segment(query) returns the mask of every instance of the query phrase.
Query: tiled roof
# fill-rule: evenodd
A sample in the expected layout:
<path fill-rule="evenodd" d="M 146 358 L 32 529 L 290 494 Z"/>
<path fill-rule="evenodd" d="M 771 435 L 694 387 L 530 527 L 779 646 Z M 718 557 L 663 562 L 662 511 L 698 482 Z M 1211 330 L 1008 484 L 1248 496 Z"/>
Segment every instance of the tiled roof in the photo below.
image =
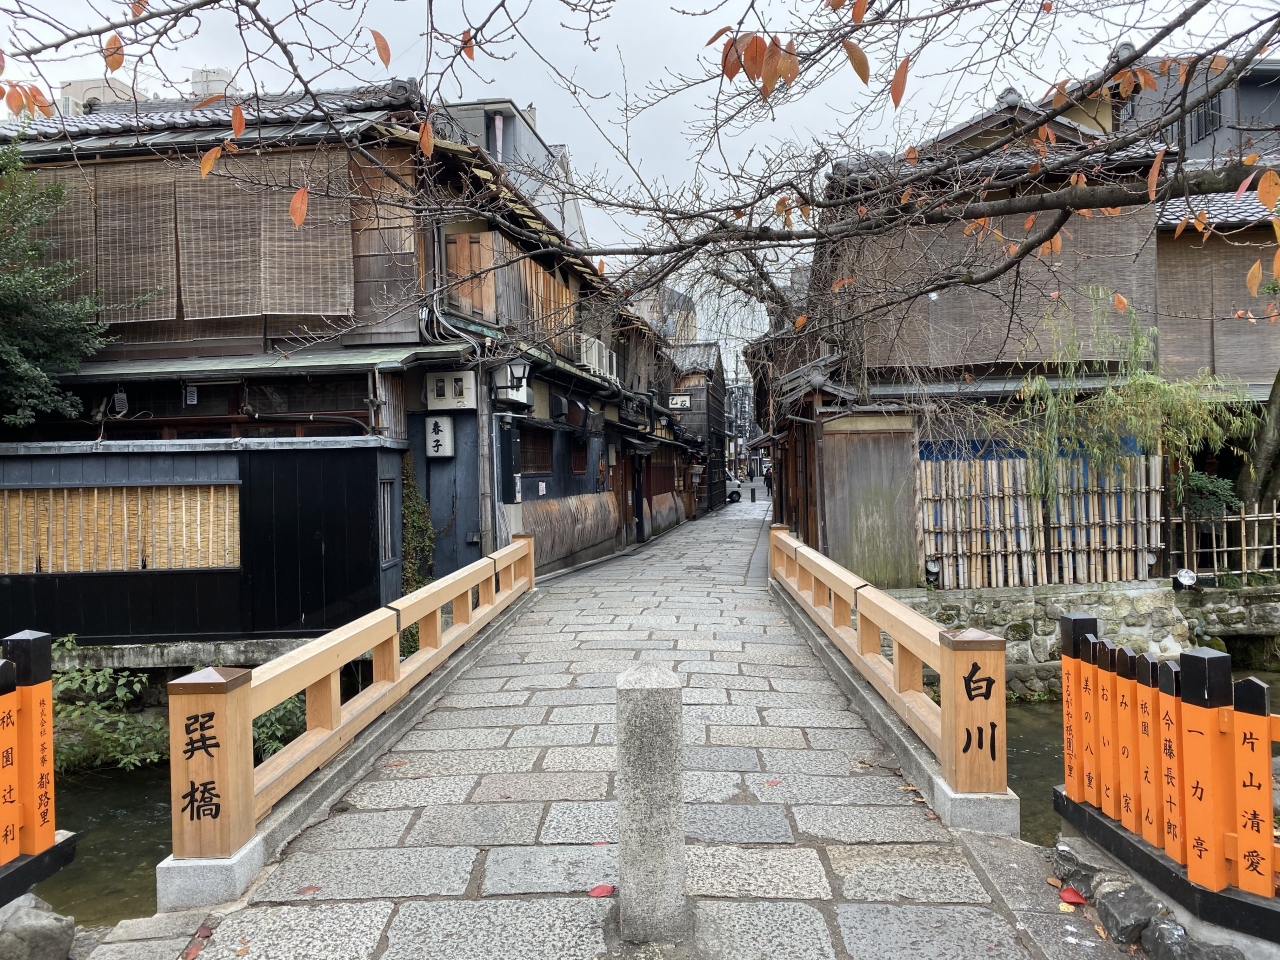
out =
<path fill-rule="evenodd" d="M 252 139 L 254 130 L 285 129 L 326 124 L 326 113 L 341 124 L 354 118 L 365 120 L 399 109 L 411 109 L 421 104 L 416 81 L 393 80 L 384 85 L 318 93 L 315 99 L 300 92 L 265 96 L 236 94 L 196 110 L 197 100 L 144 100 L 94 104 L 92 111 L 83 115 L 43 117 L 0 125 L 0 142 L 15 142 L 25 145 L 43 142 L 67 144 L 84 140 L 106 138 L 115 143 L 128 139 L 139 143 L 163 133 L 167 143 L 187 139 L 194 141 L 225 136 L 232 123 L 232 107 L 241 106 Z"/>
<path fill-rule="evenodd" d="M 1233 193 L 1217 193 L 1173 199 L 1161 206 L 1158 223 L 1163 228 L 1173 228 L 1186 217 L 1194 218 L 1199 211 L 1204 210 L 1209 224 L 1237 226 L 1254 224 L 1268 219 L 1268 212 L 1257 199 L 1255 191 L 1247 190 L 1238 197 Z"/>

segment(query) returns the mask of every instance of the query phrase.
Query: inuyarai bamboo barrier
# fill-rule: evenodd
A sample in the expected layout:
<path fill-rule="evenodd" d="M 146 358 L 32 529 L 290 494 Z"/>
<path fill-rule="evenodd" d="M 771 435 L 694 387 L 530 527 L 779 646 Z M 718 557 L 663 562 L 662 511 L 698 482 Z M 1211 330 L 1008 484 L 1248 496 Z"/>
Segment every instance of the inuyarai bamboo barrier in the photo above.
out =
<path fill-rule="evenodd" d="M 1058 461 L 1053 494 L 1038 495 L 1034 463 L 1025 459 L 920 461 L 919 469 L 925 561 L 936 562 L 940 589 L 961 589 L 1148 580 L 1148 554 L 1162 546 L 1161 521 L 1162 467 L 1160 456 L 1124 457 L 1111 475 L 1102 475 L 1077 458 Z"/>

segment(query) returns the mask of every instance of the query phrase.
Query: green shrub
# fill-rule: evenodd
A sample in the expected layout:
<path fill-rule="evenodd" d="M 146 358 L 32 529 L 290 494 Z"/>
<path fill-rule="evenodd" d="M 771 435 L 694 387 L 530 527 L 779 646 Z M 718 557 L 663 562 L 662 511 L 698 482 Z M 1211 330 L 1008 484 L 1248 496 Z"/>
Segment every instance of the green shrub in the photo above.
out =
<path fill-rule="evenodd" d="M 168 726 L 163 716 L 142 711 L 139 699 L 148 682 L 147 676 L 123 670 L 81 668 L 53 673 L 55 770 L 60 773 L 106 766 L 131 769 L 167 760 L 169 751 Z M 70 650 L 76 647 L 74 635 L 55 640 L 55 649 Z"/>
<path fill-rule="evenodd" d="M 303 694 L 297 694 L 262 714 L 253 721 L 253 739 L 256 761 L 261 762 L 278 752 L 307 729 L 305 699 Z"/>

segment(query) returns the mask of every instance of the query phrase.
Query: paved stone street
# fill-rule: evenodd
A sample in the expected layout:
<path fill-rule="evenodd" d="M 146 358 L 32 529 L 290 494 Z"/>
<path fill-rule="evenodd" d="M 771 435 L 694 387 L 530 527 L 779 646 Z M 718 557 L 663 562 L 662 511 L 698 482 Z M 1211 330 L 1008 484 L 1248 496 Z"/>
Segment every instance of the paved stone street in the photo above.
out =
<path fill-rule="evenodd" d="M 766 503 L 742 502 L 682 527 L 629 556 L 546 581 L 534 602 L 323 822 L 305 831 L 239 910 L 224 917 L 201 960 L 325 958 L 404 960 L 585 960 L 613 951 L 613 899 L 588 897 L 592 887 L 617 883 L 614 703 L 616 674 L 642 659 L 671 663 L 684 682 L 685 790 L 688 820 L 688 889 L 696 901 L 697 955 L 715 960 L 818 960 L 822 958 L 1019 958 L 1031 956 L 1014 929 L 1039 927 L 1057 947 L 1048 957 L 1092 956 L 1105 949 L 1082 916 L 1063 916 L 1034 848 L 1007 839 L 961 843 L 894 770 L 898 763 L 871 733 L 769 596 L 764 555 Z"/>

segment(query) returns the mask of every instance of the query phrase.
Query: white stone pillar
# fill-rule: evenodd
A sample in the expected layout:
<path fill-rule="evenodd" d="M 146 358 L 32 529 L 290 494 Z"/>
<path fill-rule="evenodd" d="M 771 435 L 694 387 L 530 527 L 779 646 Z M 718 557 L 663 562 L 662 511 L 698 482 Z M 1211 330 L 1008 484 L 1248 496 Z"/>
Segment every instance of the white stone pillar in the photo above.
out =
<path fill-rule="evenodd" d="M 617 676 L 617 793 L 620 819 L 619 896 L 621 935 L 624 940 L 637 943 L 682 941 L 688 931 L 688 913 L 685 892 L 685 820 L 682 785 L 681 734 L 682 689 L 679 679 L 669 668 L 654 662 L 642 662 Z"/>

